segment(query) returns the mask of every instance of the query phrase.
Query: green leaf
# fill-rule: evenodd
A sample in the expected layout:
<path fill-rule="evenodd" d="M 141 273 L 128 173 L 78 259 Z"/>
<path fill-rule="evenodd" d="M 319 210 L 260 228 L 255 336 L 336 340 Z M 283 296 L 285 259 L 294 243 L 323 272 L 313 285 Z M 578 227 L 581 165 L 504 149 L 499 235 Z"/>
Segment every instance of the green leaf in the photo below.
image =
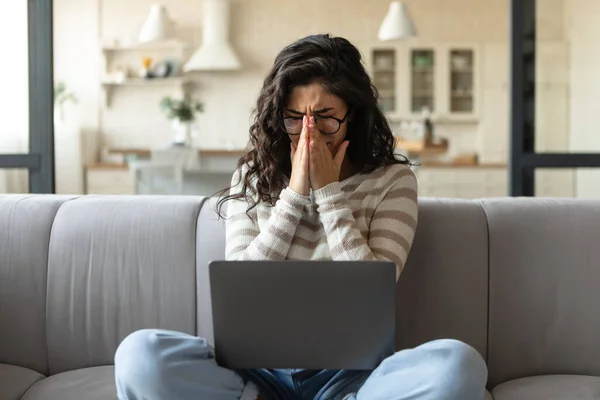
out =
<path fill-rule="evenodd" d="M 160 103 L 160 107 L 168 119 L 177 119 L 183 122 L 189 122 L 194 120 L 197 112 L 203 112 L 203 103 L 194 100 L 189 93 L 185 93 L 183 99 L 173 99 L 169 97 L 163 98 Z"/>

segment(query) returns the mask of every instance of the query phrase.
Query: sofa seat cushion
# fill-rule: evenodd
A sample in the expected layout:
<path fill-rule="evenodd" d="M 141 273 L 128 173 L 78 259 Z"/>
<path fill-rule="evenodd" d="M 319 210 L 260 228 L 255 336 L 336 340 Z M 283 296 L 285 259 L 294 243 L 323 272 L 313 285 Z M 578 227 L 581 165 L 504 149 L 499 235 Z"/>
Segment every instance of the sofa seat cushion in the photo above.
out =
<path fill-rule="evenodd" d="M 114 376 L 114 366 L 101 366 L 96 367 L 81 369 L 65 372 L 51 376 L 34 384 L 22 399 L 27 400 L 113 400 L 117 400 Z"/>
<path fill-rule="evenodd" d="M 485 396 L 484 400 L 494 400 L 489 391 L 486 390 L 485 392 Z"/>
<path fill-rule="evenodd" d="M 19 400 L 26 391 L 36 382 L 45 377 L 42 374 L 26 368 L 5 364 L 0 364 L 0 399 L 5 400 Z"/>
<path fill-rule="evenodd" d="M 596 400 L 600 399 L 600 377 L 567 375 L 549 375 L 524 378 L 511 381 L 501 384 L 494 388 L 492 392 L 494 400 L 562 400 L 566 399 L 573 400 Z"/>

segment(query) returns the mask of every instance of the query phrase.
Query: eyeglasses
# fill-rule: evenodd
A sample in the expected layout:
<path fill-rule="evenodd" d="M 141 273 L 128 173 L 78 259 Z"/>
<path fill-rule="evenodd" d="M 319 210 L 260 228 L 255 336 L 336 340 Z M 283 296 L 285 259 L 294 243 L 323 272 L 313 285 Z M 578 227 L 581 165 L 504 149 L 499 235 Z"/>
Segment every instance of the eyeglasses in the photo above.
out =
<path fill-rule="evenodd" d="M 347 119 L 349 115 L 349 109 L 345 115 L 341 120 L 332 116 L 326 117 L 314 117 L 316 128 L 324 135 L 331 135 L 336 133 L 340 130 L 341 126 Z M 284 129 L 288 135 L 300 135 L 303 127 L 303 117 L 287 117 L 283 119 Z"/>

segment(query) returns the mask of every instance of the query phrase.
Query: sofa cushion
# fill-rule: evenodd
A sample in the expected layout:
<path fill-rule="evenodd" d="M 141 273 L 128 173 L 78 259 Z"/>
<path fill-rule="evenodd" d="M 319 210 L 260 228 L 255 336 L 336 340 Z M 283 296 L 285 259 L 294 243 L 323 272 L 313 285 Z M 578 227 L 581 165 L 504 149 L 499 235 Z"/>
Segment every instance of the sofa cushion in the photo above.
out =
<path fill-rule="evenodd" d="M 600 202 L 580 199 L 536 199 L 488 199 L 481 202 L 488 217 L 489 233 L 489 330 L 488 356 L 489 382 L 492 387 L 521 377 L 557 374 L 600 376 L 600 347 L 597 342 L 600 329 L 600 315 L 595 310 L 600 301 L 598 286 L 600 280 L 598 234 L 600 223 Z"/>
<path fill-rule="evenodd" d="M 46 304 L 47 270 L 50 235 L 55 216 L 62 204 L 71 197 L 55 196 L 13 195 L 0 195 L 0 364 L 17 365 L 34 370 L 42 374 L 47 374 L 46 323 Z"/>
<path fill-rule="evenodd" d="M 110 400 L 117 399 L 113 365 L 97 367 L 75 370 L 54 375 L 38 382 L 31 387 L 31 388 L 21 400 Z"/>
<path fill-rule="evenodd" d="M 44 376 L 32 370 L 22 367 L 5 364 L 0 364 L 0 399 L 5 400 L 19 400 L 29 387 L 39 380 L 44 378 Z"/>
<path fill-rule="evenodd" d="M 488 393 L 490 392 L 486 390 L 485 392 L 485 396 L 484 400 L 494 400 L 490 393 Z"/>
<path fill-rule="evenodd" d="M 406 265 L 399 280 L 397 294 L 397 313 L 396 344 L 398 349 L 412 348 L 432 340 L 443 338 L 457 339 L 467 343 L 477 350 L 485 357 L 487 345 L 487 323 L 488 243 L 486 217 L 482 207 L 476 202 L 464 200 L 420 198 L 419 203 L 419 220 L 413 245 Z"/>
<path fill-rule="evenodd" d="M 90 196 L 66 203 L 60 208 L 53 223 L 48 258 L 47 333 L 49 375 L 89 367 L 112 364 L 117 346 L 129 333 L 144 328 L 163 328 L 194 334 L 196 329 L 195 247 L 197 218 L 203 198 L 168 196 Z"/>
<path fill-rule="evenodd" d="M 550 375 L 548 376 L 542 376 L 523 378 L 507 382 L 496 387 L 492 392 L 494 400 L 562 400 L 566 399 L 573 400 L 595 400 L 600 399 L 600 377 L 565 375 Z"/>
<path fill-rule="evenodd" d="M 196 249 L 197 311 L 197 335 L 206 339 L 210 344 L 214 345 L 214 339 L 212 319 L 212 304 L 210 292 L 209 275 L 209 271 L 208 266 L 211 261 L 216 261 L 225 259 L 225 221 L 219 217 L 216 211 L 217 199 L 213 197 L 209 199 L 203 204 L 198 217 L 196 239 Z M 226 205 L 223 210 L 223 214 L 226 214 Z"/>

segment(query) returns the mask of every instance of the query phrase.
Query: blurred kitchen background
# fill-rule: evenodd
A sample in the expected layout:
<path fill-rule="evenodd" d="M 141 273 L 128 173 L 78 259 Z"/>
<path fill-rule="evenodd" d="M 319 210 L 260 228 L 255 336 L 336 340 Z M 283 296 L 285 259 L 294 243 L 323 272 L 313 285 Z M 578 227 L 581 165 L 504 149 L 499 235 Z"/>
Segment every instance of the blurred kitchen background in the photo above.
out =
<path fill-rule="evenodd" d="M 416 161 L 421 196 L 474 198 L 508 196 L 510 64 L 510 0 L 367 0 L 166 0 L 160 3 L 149 0 L 53 0 L 56 193 L 71 194 L 144 194 L 153 193 L 210 195 L 227 185 L 237 162 L 247 144 L 250 121 L 258 92 L 276 54 L 286 45 L 313 32 L 346 37 L 360 49 L 397 138 L 398 151 Z M 537 0 L 536 147 L 537 152 L 600 152 L 600 48 L 595 44 L 600 34 L 600 0 Z M 4 57 L 0 69 L 4 82 L 0 105 L 0 153 L 27 152 L 29 122 L 27 1 L 1 1 L 0 6 L 0 44 Z M 536 169 L 536 196 L 600 198 L 600 170 L 572 169 Z M 28 192 L 26 169 L 0 169 L 0 193 Z"/>

